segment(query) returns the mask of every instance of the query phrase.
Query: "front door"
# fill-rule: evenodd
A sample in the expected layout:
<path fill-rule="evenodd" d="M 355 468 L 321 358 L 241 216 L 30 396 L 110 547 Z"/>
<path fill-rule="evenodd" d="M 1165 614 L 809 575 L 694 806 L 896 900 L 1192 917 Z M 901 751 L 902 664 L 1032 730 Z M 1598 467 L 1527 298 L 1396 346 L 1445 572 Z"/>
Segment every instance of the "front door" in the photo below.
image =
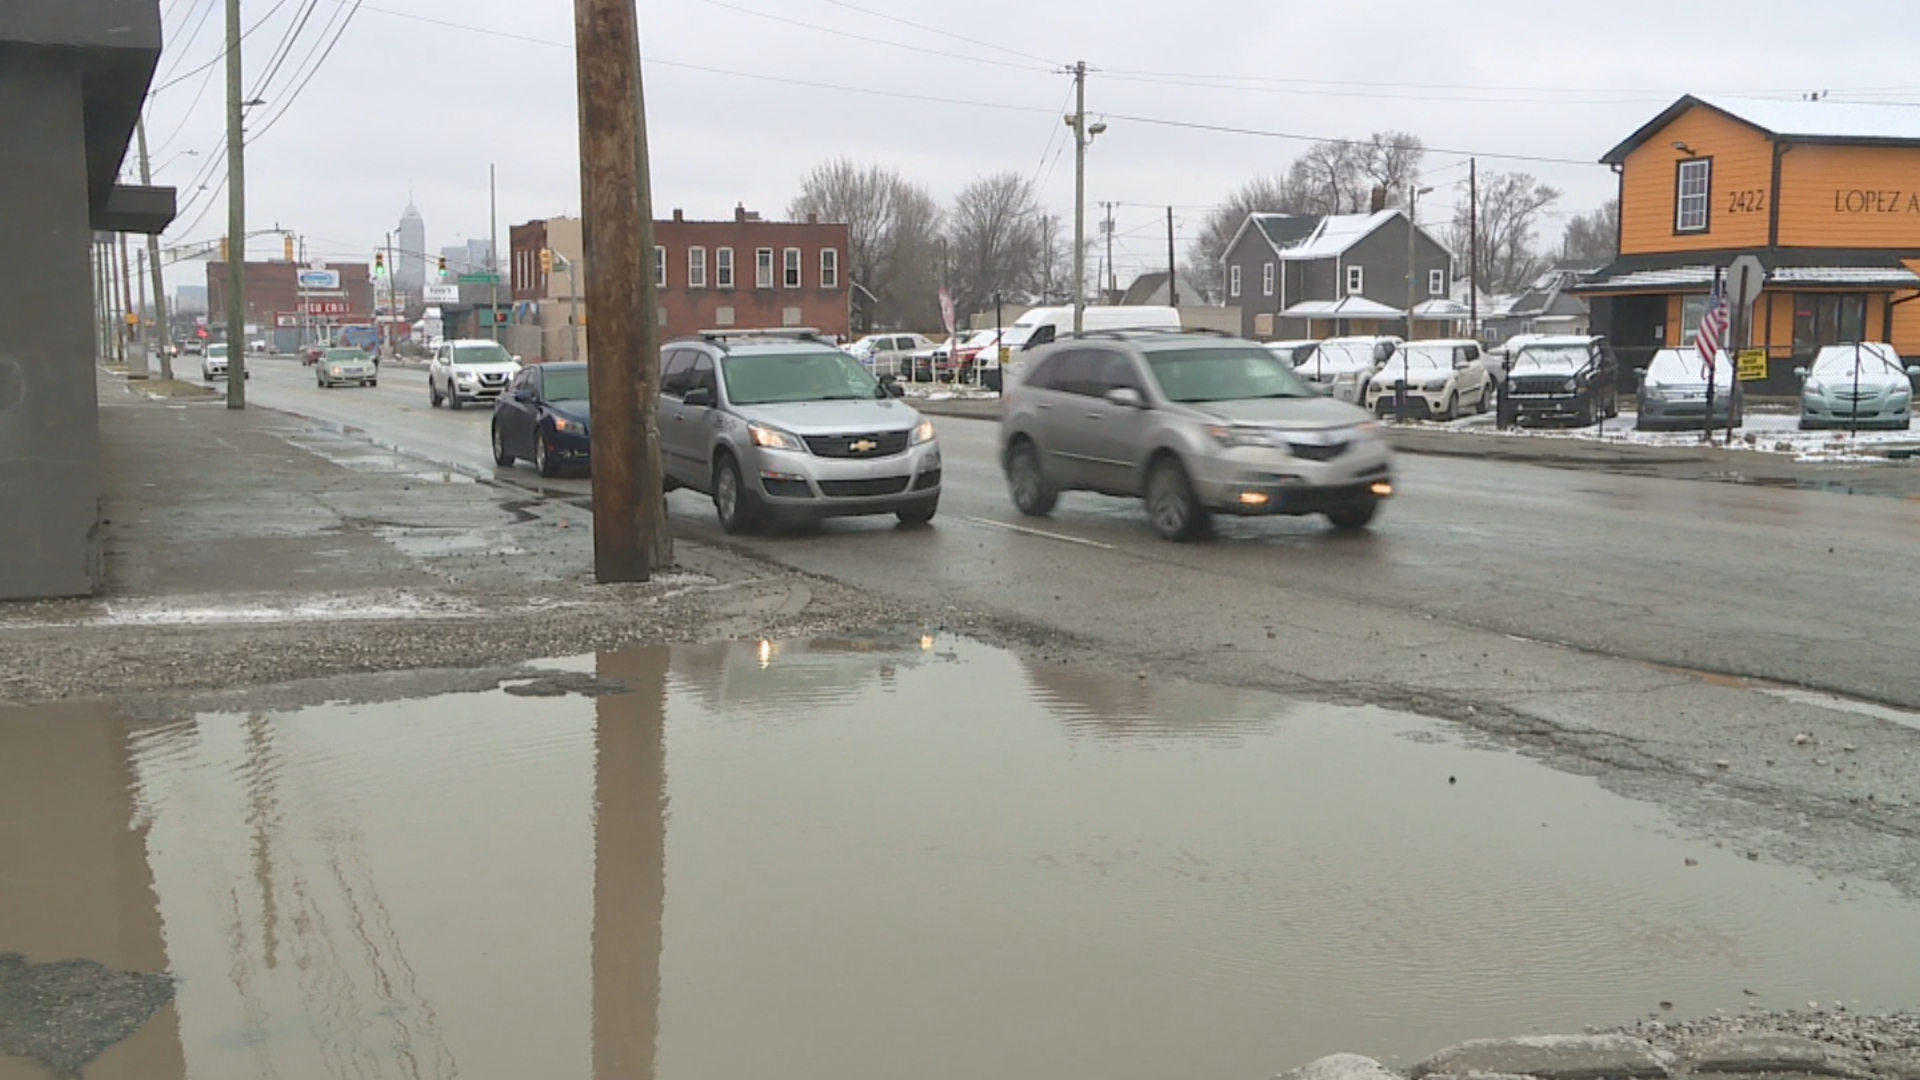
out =
<path fill-rule="evenodd" d="M 1633 380 L 1635 373 L 1646 368 L 1656 351 L 1667 346 L 1668 298 L 1664 296 L 1624 296 L 1611 299 L 1612 317 L 1607 336 L 1614 345 L 1622 373 L 1622 387 L 1630 392 L 1638 386 Z"/>
<path fill-rule="evenodd" d="M 688 424 L 687 409 L 681 400 L 690 382 L 695 350 L 684 349 L 667 349 L 662 356 L 660 388 L 660 432 L 662 467 L 667 476 L 684 485 L 704 489 L 708 477 L 696 476 L 690 449 L 693 443 Z"/>
<path fill-rule="evenodd" d="M 1121 495 L 1134 495 L 1141 478 L 1140 454 L 1150 416 L 1146 409 L 1114 403 L 1105 396 L 1114 389 L 1129 388 L 1146 397 L 1145 384 L 1132 359 L 1118 350 L 1098 349 L 1088 350 L 1093 358 L 1091 392 L 1083 405 L 1091 482 L 1098 490 Z"/>

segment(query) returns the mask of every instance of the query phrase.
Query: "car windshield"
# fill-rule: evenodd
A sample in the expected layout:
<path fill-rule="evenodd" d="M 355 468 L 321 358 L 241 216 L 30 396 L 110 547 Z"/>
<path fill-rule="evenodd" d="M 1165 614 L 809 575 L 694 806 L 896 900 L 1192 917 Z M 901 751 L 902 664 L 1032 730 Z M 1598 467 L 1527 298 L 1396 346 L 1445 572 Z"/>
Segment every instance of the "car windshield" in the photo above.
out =
<path fill-rule="evenodd" d="M 1877 349 L 1864 345 L 1858 348 L 1847 346 L 1822 348 L 1811 371 L 1816 376 L 1853 378 L 1857 362 L 1860 375 L 1896 374 L 1904 376 L 1904 369 Z"/>
<path fill-rule="evenodd" d="M 963 347 L 974 348 L 981 348 L 992 344 L 998 331 L 994 330 L 982 330 L 977 332 L 964 343 Z"/>
<path fill-rule="evenodd" d="M 358 349 L 347 348 L 326 349 L 325 359 L 330 362 L 353 362 L 364 361 L 366 357 L 365 353 Z"/>
<path fill-rule="evenodd" d="M 544 372 L 542 388 L 545 399 L 549 401 L 586 401 L 589 396 L 587 370 L 582 368 L 575 370 L 548 370 Z"/>
<path fill-rule="evenodd" d="M 1440 348 L 1426 348 L 1412 347 L 1396 352 L 1383 367 L 1382 375 L 1406 374 L 1410 371 L 1420 373 L 1450 370 L 1452 362 L 1452 346 Z"/>
<path fill-rule="evenodd" d="M 224 344 L 216 344 L 207 347 L 207 355 L 212 358 L 224 358 L 228 352 L 228 346 Z"/>
<path fill-rule="evenodd" d="M 1530 345 L 1523 348 L 1514 359 L 1513 370 L 1518 371 L 1529 369 L 1557 370 L 1576 369 L 1584 367 L 1589 363 L 1590 355 L 1588 346 L 1584 344 L 1560 344 L 1556 345 Z"/>
<path fill-rule="evenodd" d="M 1669 350 L 1660 350 L 1650 362 L 1645 375 L 1645 382 L 1651 385 L 1683 385 L 1704 386 L 1707 380 L 1705 359 L 1694 349 Z M 1715 364 L 1714 381 L 1719 386 L 1731 385 L 1733 366 L 1723 353 Z"/>
<path fill-rule="evenodd" d="M 1372 344 L 1354 343 L 1322 343 L 1298 364 L 1298 370 L 1312 378 L 1359 371 L 1370 371 L 1374 365 Z"/>
<path fill-rule="evenodd" d="M 1147 353 L 1148 364 L 1165 397 L 1180 404 L 1264 398 L 1305 398 L 1317 396 L 1286 363 L 1263 348 L 1247 346 L 1223 346 L 1215 347 L 1154 350 Z"/>
<path fill-rule="evenodd" d="M 729 401 L 737 406 L 809 401 L 873 399 L 882 395 L 877 381 L 863 366 L 838 351 L 812 350 L 803 352 L 732 354 L 723 358 L 721 368 Z"/>
<path fill-rule="evenodd" d="M 479 344 L 455 346 L 453 350 L 452 362 L 458 364 L 489 364 L 512 363 L 512 356 L 504 347 L 495 343 L 483 343 Z"/>

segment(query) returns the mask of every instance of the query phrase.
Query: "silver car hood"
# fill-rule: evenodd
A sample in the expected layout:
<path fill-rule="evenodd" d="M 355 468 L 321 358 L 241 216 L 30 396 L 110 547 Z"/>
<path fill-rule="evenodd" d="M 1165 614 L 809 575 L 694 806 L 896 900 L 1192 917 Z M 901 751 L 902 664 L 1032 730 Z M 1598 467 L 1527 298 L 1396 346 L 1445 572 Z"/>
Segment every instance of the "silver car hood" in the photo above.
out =
<path fill-rule="evenodd" d="M 1299 430 L 1327 430 L 1371 422 L 1371 415 L 1361 407 L 1329 397 L 1314 396 L 1309 398 L 1267 398 L 1185 404 L 1180 406 L 1219 422 L 1268 426 Z"/>
<path fill-rule="evenodd" d="M 1909 377 L 1903 373 L 1897 374 L 1877 365 L 1861 364 L 1858 375 L 1858 387 L 1864 391 L 1884 392 L 1910 383 Z M 1809 375 L 1807 382 L 1817 381 L 1830 388 L 1852 390 L 1854 383 L 1854 368 L 1850 365 L 1824 374 L 1817 369 Z"/>
<path fill-rule="evenodd" d="M 1524 378 L 1533 376 L 1556 377 L 1572 377 L 1589 366 L 1585 361 L 1552 359 L 1545 362 L 1529 361 L 1524 366 L 1517 363 L 1509 368 L 1508 373 L 1514 377 Z"/>
<path fill-rule="evenodd" d="M 801 436 L 900 430 L 912 428 L 920 422 L 920 413 L 897 400 L 861 399 L 782 403 L 733 407 L 732 411 L 747 421 L 773 427 Z"/>
<path fill-rule="evenodd" d="M 522 366 L 509 361 L 507 362 L 473 363 L 454 363 L 449 365 L 455 375 L 471 373 L 476 374 L 503 374 L 509 376 L 516 375 Z"/>

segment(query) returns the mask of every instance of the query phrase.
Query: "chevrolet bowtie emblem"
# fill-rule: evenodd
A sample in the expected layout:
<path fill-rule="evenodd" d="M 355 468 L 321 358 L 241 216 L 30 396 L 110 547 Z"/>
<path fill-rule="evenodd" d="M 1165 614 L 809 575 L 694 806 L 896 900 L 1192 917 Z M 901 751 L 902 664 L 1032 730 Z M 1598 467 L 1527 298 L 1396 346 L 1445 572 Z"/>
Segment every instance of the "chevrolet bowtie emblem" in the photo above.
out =
<path fill-rule="evenodd" d="M 849 444 L 852 451 L 856 453 L 866 453 L 877 449 L 878 443 L 869 439 L 858 439 Z"/>

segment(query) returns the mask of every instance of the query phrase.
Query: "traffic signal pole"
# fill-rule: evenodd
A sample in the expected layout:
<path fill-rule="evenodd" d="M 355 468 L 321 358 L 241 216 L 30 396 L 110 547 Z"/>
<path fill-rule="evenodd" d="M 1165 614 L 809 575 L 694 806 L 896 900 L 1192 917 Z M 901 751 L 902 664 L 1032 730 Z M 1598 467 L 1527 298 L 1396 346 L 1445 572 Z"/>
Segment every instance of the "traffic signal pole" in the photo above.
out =
<path fill-rule="evenodd" d="M 242 126 L 243 78 L 242 62 L 240 0 L 226 0 L 226 35 L 227 143 L 229 208 L 226 306 L 228 348 L 227 406 L 230 410 L 245 408 L 246 356 L 245 250 L 246 246 L 244 188 L 244 134 Z"/>
<path fill-rule="evenodd" d="M 659 342 L 649 170 L 635 0 L 574 0 L 584 245 L 583 256 L 590 268 L 587 301 L 595 576 L 602 583 L 645 581 L 672 562 L 671 538 L 666 527 L 658 422 Z M 604 1018 L 594 1017 L 596 1031 Z"/>

